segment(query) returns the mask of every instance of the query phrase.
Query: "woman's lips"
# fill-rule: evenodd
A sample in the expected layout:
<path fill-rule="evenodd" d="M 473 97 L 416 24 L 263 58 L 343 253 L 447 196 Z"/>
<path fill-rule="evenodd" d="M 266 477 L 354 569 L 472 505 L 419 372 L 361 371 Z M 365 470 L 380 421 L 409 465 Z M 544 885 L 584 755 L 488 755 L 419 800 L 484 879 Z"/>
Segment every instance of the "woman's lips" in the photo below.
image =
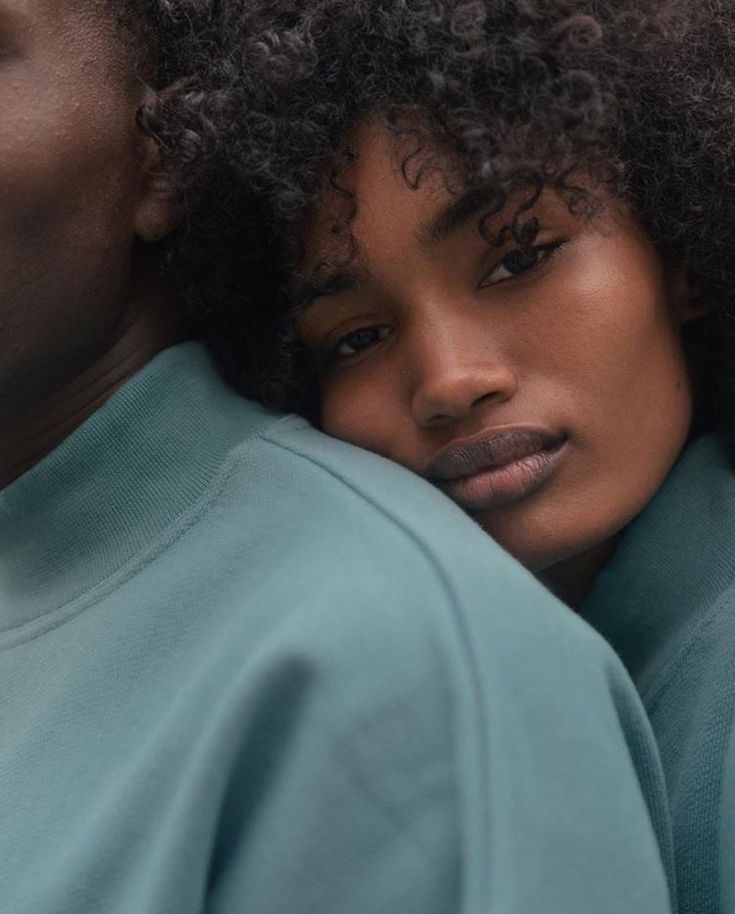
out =
<path fill-rule="evenodd" d="M 424 475 L 467 511 L 475 513 L 506 505 L 526 497 L 539 488 L 553 472 L 565 449 L 566 436 L 544 430 L 524 428 L 508 428 L 453 442 L 432 459 Z"/>

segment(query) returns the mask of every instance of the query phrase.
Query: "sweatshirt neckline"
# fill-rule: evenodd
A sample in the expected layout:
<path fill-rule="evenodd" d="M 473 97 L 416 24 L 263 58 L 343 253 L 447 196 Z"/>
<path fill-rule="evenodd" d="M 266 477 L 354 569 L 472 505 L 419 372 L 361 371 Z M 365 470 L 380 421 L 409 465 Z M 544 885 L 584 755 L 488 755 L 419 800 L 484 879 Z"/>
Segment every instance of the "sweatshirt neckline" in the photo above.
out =
<path fill-rule="evenodd" d="M 719 437 L 711 434 L 690 444 L 653 500 L 629 526 L 611 562 L 601 574 L 580 613 L 613 645 L 645 698 L 677 655 L 683 640 L 698 629 L 721 596 L 735 582 L 735 550 L 731 541 L 735 525 L 735 473 Z"/>
<path fill-rule="evenodd" d="M 124 385 L 52 453 L 0 493 L 0 632 L 8 631 L 79 599 L 110 577 L 156 540 L 196 503 L 213 480 L 231 448 L 273 417 L 226 387 L 201 343 L 185 342 L 161 352 Z"/>

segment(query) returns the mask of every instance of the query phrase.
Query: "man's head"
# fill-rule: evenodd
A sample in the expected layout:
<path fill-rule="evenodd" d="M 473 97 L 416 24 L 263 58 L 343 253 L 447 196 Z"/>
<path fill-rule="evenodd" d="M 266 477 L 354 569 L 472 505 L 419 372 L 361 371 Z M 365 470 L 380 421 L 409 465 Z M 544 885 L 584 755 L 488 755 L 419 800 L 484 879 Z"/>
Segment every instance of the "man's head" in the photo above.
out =
<path fill-rule="evenodd" d="M 0 0 L 0 193 L 3 199 L 0 208 L 0 415 L 14 412 L 16 398 L 31 403 L 51 386 L 62 385 L 82 366 L 94 360 L 125 322 L 142 265 L 141 249 L 163 239 L 174 221 L 171 199 L 157 170 L 155 145 L 140 131 L 135 118 L 149 91 L 136 73 L 131 46 L 106 5 L 78 0 Z"/>
<path fill-rule="evenodd" d="M 206 142 L 200 113 L 207 106 L 206 75 L 217 68 L 216 44 L 206 32 L 217 27 L 211 3 L 197 0 L 127 0 L 0 0 L 0 355 L 0 425 L 5 443 L 0 459 L 0 485 L 27 467 L 64 436 L 45 432 L 44 427 L 69 431 L 128 375 L 179 335 L 177 308 L 160 267 L 169 253 L 169 240 L 190 191 L 203 177 L 201 163 Z"/>

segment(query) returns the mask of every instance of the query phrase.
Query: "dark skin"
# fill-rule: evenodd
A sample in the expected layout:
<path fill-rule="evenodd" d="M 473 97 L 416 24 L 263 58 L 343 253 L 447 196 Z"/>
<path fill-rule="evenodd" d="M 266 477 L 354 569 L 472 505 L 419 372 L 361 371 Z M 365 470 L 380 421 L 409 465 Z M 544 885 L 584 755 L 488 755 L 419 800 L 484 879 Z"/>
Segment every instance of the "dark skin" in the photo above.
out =
<path fill-rule="evenodd" d="M 156 246 L 169 232 L 176 217 L 169 180 L 158 172 L 156 147 L 136 126 L 136 112 L 149 90 L 135 74 L 129 45 L 106 4 L 81 0 L 0 0 L 0 117 L 4 126 L 0 139 L 0 186 L 4 198 L 0 214 L 0 350 L 0 424 L 3 444 L 0 453 L 0 488 L 5 487 L 49 453 L 148 361 L 180 337 L 172 293 L 159 275 Z"/>
<path fill-rule="evenodd" d="M 321 362 L 321 419 L 324 430 L 429 476 L 437 455 L 483 437 L 539 431 L 549 444 L 498 474 L 477 473 L 444 488 L 481 526 L 571 605 L 579 603 L 614 550 L 617 535 L 651 498 L 683 448 L 691 423 L 692 393 L 681 341 L 681 326 L 701 315 L 701 304 L 693 300 L 681 271 L 665 267 L 642 228 L 620 202 L 612 202 L 593 220 L 577 218 L 557 195 L 547 190 L 527 215 L 541 226 L 529 252 L 511 238 L 499 248 L 486 242 L 476 228 L 483 212 L 449 193 L 441 179 L 428 177 L 415 191 L 400 174 L 401 148 L 378 123 L 360 125 L 354 140 L 360 158 L 341 177 L 341 185 L 357 196 L 357 213 L 351 227 L 359 252 L 349 267 L 323 267 L 335 243 L 331 230 L 339 202 L 327 194 L 305 229 L 306 259 L 294 294 L 308 297 L 299 323 L 303 340 Z M 508 213 L 493 218 L 491 228 L 499 231 Z"/>

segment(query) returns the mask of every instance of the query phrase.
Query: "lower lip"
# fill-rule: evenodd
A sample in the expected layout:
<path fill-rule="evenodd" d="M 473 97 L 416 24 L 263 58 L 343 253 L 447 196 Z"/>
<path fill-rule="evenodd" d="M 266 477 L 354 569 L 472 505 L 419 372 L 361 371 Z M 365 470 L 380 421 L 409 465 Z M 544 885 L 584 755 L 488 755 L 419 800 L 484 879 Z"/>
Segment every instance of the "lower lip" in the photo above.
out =
<path fill-rule="evenodd" d="M 504 506 L 525 498 L 538 490 L 554 472 L 566 449 L 566 442 L 548 449 L 544 449 L 509 463 L 482 471 L 473 475 L 441 483 L 440 488 L 464 509 L 471 512 L 483 511 Z"/>

